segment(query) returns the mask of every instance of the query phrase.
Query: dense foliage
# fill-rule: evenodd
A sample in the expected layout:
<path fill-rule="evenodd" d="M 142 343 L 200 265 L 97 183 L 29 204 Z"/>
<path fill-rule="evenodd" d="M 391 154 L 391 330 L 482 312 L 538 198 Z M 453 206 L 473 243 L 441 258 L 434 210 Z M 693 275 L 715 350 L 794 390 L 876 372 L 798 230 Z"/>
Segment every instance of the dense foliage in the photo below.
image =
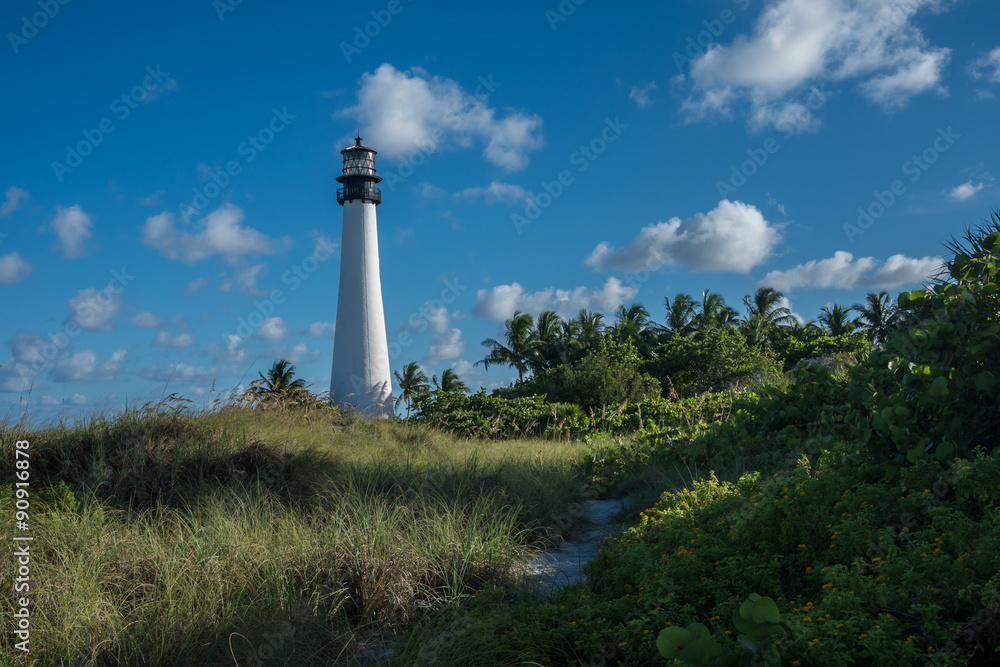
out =
<path fill-rule="evenodd" d="M 477 628 L 507 645 L 546 647 L 532 654 L 535 662 L 581 661 L 585 664 L 662 665 L 666 654 L 689 664 L 722 665 L 763 659 L 768 664 L 817 665 L 988 665 L 1000 660 L 1000 432 L 1000 311 L 996 282 L 1000 261 L 1000 219 L 959 248 L 941 280 L 925 289 L 899 295 L 897 323 L 882 348 L 833 374 L 821 366 L 802 366 L 791 373 L 791 386 L 709 396 L 718 409 L 699 410 L 693 400 L 671 404 L 690 410 L 688 420 L 651 420 L 636 437 L 592 448 L 582 467 L 588 477 L 613 487 L 653 469 L 717 470 L 661 497 L 620 540 L 608 540 L 587 568 L 588 580 L 560 591 L 551 602 L 499 614 L 483 608 Z"/>

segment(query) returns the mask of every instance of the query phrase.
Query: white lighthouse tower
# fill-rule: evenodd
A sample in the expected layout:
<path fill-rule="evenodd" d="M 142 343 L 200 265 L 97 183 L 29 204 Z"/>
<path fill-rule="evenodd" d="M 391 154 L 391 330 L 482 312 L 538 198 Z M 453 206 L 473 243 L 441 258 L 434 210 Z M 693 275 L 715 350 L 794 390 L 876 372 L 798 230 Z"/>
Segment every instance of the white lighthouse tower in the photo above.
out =
<path fill-rule="evenodd" d="M 343 150 L 343 174 L 335 179 L 344 186 L 337 190 L 337 202 L 343 206 L 343 220 L 341 266 L 331 380 L 331 394 L 335 402 L 353 404 L 361 414 L 375 418 L 391 417 L 393 413 L 390 368 L 381 291 L 376 216 L 376 206 L 381 203 L 381 191 L 376 185 L 383 179 L 375 173 L 374 160 L 375 150 L 363 146 L 359 135 L 355 145 Z"/>

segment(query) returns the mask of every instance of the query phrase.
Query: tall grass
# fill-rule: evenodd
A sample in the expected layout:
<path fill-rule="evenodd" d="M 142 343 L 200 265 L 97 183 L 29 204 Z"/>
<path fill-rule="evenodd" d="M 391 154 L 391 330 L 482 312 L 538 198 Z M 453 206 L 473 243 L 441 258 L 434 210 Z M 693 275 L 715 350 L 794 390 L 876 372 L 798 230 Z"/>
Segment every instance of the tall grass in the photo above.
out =
<path fill-rule="evenodd" d="M 399 423 L 346 422 L 334 411 L 299 412 L 228 407 L 195 415 L 168 405 L 94 417 L 72 428 L 53 427 L 27 432 L 17 426 L 0 425 L 0 486 L 13 482 L 13 441 L 22 438 L 31 441 L 31 564 L 32 656 L 42 664 L 87 665 L 253 665 L 367 664 L 378 649 L 416 623 L 487 584 L 513 590 L 519 586 L 520 562 L 542 541 L 565 509 L 581 496 L 582 488 L 571 467 L 580 446 L 548 441 L 483 442 L 463 440 L 426 428 Z M 0 599 L 0 660 L 12 660 L 14 600 L 9 592 Z M 3 581 L 12 581 L 15 564 L 4 558 L 0 568 Z M 13 503 L 8 494 L 0 501 L 0 516 L 12 517 Z M 5 519 L 0 537 L 10 544 L 11 524 Z M 56 490 L 62 481 L 73 491 Z"/>

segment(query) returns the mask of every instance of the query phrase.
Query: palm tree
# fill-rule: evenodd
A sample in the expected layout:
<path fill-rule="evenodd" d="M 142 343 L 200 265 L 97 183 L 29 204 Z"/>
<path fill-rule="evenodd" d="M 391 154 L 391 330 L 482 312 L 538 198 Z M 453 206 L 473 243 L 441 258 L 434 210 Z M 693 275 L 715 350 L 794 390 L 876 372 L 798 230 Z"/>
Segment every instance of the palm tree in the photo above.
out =
<path fill-rule="evenodd" d="M 449 368 L 441 373 L 440 385 L 437 380 L 437 376 L 434 376 L 434 383 L 436 387 L 445 392 L 458 391 L 464 393 L 468 392 L 468 387 L 460 379 L 453 369 Z"/>
<path fill-rule="evenodd" d="M 594 312 L 581 309 L 575 321 L 579 323 L 580 330 L 578 337 L 582 347 L 592 347 L 596 345 L 604 335 L 603 313 Z"/>
<path fill-rule="evenodd" d="M 693 299 L 690 295 L 683 293 L 678 293 L 672 301 L 667 297 L 664 297 L 666 306 L 666 316 L 665 325 L 667 330 L 674 335 L 684 335 L 690 331 L 696 315 L 695 310 L 695 303 Z"/>
<path fill-rule="evenodd" d="M 743 300 L 749 314 L 743 323 L 743 329 L 748 341 L 753 345 L 760 346 L 774 337 L 778 332 L 780 327 L 791 326 L 796 320 L 789 308 L 780 305 L 784 300 L 784 295 L 770 287 L 759 287 L 753 295 L 746 295 Z"/>
<path fill-rule="evenodd" d="M 865 303 L 852 305 L 852 309 L 858 312 L 859 316 L 855 321 L 861 328 L 865 329 L 868 337 L 874 345 L 879 346 L 885 343 L 888 338 L 891 328 L 896 325 L 900 317 L 899 309 L 891 300 L 887 292 L 883 290 L 877 293 L 871 292 L 867 294 Z"/>
<path fill-rule="evenodd" d="M 707 290 L 703 291 L 701 304 L 694 317 L 693 324 L 699 332 L 704 332 L 709 330 L 732 327 L 739 317 L 738 312 L 727 304 L 721 294 Z"/>
<path fill-rule="evenodd" d="M 295 366 L 285 359 L 281 359 L 274 362 L 266 375 L 259 373 L 260 378 L 265 384 L 257 388 L 256 392 L 260 395 L 276 396 L 288 393 L 292 390 L 303 390 L 307 386 L 304 379 L 293 379 L 295 374 Z"/>
<path fill-rule="evenodd" d="M 533 372 L 537 374 L 553 363 L 558 357 L 556 345 L 560 332 L 560 319 L 554 311 L 548 310 L 539 314 L 536 319 L 533 336 L 535 343 L 533 358 L 529 362 Z"/>
<path fill-rule="evenodd" d="M 832 307 L 825 307 L 821 309 L 821 313 L 818 319 L 820 323 L 826 326 L 832 336 L 836 336 L 844 334 L 850 334 L 858 327 L 854 320 L 849 319 L 849 314 L 855 307 L 848 307 L 846 308 L 839 304 L 834 303 Z"/>
<path fill-rule="evenodd" d="M 580 351 L 585 347 L 582 338 L 583 327 L 578 319 L 560 320 L 557 336 L 553 346 L 556 357 L 560 363 L 565 364 L 569 363 L 575 359 Z"/>
<path fill-rule="evenodd" d="M 401 394 L 396 401 L 397 408 L 400 401 L 405 401 L 407 409 L 407 419 L 410 415 L 411 400 L 429 391 L 430 387 L 428 383 L 426 375 L 420 368 L 416 362 L 409 362 L 401 371 L 395 371 L 394 374 L 399 385 Z"/>
<path fill-rule="evenodd" d="M 477 361 L 474 365 L 483 365 L 486 370 L 490 364 L 506 365 L 515 368 L 519 374 L 518 382 L 522 383 L 529 364 L 535 356 L 535 340 L 534 323 L 530 315 L 516 311 L 511 319 L 505 322 L 504 340 L 506 344 L 502 344 L 495 339 L 489 338 L 482 341 L 482 346 L 487 347 L 488 352 L 484 359 Z"/>

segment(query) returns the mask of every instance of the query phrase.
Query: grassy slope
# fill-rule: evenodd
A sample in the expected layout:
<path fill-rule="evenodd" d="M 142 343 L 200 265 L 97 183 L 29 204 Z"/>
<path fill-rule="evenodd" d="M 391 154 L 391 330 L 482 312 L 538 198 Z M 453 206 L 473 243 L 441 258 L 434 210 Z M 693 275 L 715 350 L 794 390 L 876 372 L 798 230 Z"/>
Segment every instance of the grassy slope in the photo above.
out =
<path fill-rule="evenodd" d="M 580 495 L 582 489 L 569 464 L 579 456 L 579 445 L 546 441 L 486 442 L 460 440 L 432 430 L 399 424 L 342 424 L 333 412 L 286 414 L 230 409 L 194 416 L 168 411 L 133 411 L 70 429 L 50 428 L 25 434 L 8 427 L 0 429 L 0 485 L 13 482 L 13 442 L 21 437 L 31 441 L 32 645 L 41 664 L 148 664 L 165 665 L 362 663 L 369 648 L 489 582 L 509 589 L 517 585 L 515 563 L 559 528 L 556 520 Z M 11 595 L 0 598 L 0 659 L 13 655 Z M 0 502 L 1 516 L 12 516 L 13 502 L 8 493 Z M 1 579 L 11 581 L 14 564 L 4 558 Z M 45 491 L 62 480 L 74 492 Z M 4 521 L 2 539 L 10 543 L 11 522 Z"/>

